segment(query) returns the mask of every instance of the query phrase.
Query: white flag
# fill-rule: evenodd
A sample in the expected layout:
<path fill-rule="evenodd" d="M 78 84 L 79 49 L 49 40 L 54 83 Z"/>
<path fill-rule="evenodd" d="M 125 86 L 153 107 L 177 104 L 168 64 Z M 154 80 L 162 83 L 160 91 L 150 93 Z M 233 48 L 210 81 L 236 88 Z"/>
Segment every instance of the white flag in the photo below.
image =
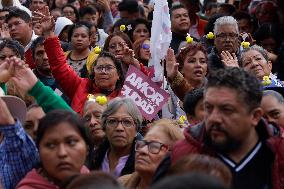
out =
<path fill-rule="evenodd" d="M 150 46 L 151 58 L 149 62 L 149 66 L 154 66 L 155 72 L 155 76 L 153 80 L 157 82 L 163 80 L 163 68 L 160 63 L 160 61 L 165 59 L 166 54 L 171 42 L 172 36 L 171 28 L 171 24 L 169 10 L 167 0 L 154 0 L 154 8 L 152 25 L 151 32 Z"/>

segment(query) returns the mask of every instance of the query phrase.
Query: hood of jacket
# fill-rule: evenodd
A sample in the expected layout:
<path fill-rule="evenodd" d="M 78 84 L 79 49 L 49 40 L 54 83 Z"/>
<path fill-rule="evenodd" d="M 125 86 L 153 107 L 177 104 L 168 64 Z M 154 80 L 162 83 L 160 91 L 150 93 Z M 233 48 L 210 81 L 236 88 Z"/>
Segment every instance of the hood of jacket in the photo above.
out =
<path fill-rule="evenodd" d="M 69 19 L 65 17 L 58 17 L 55 24 L 55 28 L 54 32 L 56 36 L 59 36 L 62 31 L 66 26 L 71 25 L 74 23 Z"/>

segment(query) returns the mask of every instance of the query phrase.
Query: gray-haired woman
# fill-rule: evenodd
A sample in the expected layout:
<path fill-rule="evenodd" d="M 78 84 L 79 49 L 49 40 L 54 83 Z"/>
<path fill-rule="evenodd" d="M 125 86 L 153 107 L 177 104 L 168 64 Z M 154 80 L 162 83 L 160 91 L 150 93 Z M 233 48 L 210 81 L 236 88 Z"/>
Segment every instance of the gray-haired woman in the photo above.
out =
<path fill-rule="evenodd" d="M 137 134 L 140 128 L 142 121 L 142 116 L 134 102 L 130 99 L 126 98 L 116 98 L 109 103 L 106 109 L 103 113 L 101 122 L 104 130 L 106 134 L 106 139 L 99 147 L 96 151 L 94 161 L 91 169 L 101 170 L 110 173 L 116 177 L 117 177 L 134 172 L 135 150 L 135 142 L 137 138 Z"/>

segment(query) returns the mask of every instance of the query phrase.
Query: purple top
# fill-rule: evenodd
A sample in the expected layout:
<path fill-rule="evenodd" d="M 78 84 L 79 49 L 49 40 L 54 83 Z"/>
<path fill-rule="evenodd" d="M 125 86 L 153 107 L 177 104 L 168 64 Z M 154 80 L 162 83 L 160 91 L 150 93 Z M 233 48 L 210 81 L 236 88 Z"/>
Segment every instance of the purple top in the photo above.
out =
<path fill-rule="evenodd" d="M 129 156 L 129 155 L 124 156 L 120 157 L 118 163 L 115 168 L 114 172 L 110 173 L 109 163 L 108 156 L 109 151 L 107 151 L 107 153 L 105 155 L 102 165 L 102 171 L 107 173 L 114 174 L 112 175 L 116 178 L 120 177 L 121 172 L 123 168 L 124 168 Z"/>

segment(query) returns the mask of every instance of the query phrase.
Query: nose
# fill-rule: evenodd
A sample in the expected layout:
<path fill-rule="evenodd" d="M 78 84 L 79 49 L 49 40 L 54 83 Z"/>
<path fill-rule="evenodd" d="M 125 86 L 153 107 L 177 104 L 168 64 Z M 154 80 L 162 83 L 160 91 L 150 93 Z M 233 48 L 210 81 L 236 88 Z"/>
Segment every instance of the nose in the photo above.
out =
<path fill-rule="evenodd" d="M 148 154 L 148 146 L 146 145 L 144 146 L 138 150 L 137 151 L 138 153 L 143 154 Z"/>
<path fill-rule="evenodd" d="M 48 58 L 46 53 L 44 53 L 43 58 L 44 60 L 48 60 Z"/>
<path fill-rule="evenodd" d="M 58 148 L 57 153 L 58 157 L 63 158 L 67 156 L 67 152 L 66 148 L 64 144 L 60 144 Z"/>
<path fill-rule="evenodd" d="M 98 124 L 98 120 L 93 116 L 92 116 L 90 121 L 90 125 L 94 125 L 94 126 Z"/>
<path fill-rule="evenodd" d="M 214 108 L 212 111 L 212 113 L 211 111 L 207 117 L 207 121 L 211 123 L 221 123 L 222 121 L 222 119 L 220 113 L 217 109 L 218 108 Z"/>
<path fill-rule="evenodd" d="M 117 126 L 116 125 L 115 130 L 119 132 L 123 132 L 124 131 L 124 127 L 120 121 Z"/>

